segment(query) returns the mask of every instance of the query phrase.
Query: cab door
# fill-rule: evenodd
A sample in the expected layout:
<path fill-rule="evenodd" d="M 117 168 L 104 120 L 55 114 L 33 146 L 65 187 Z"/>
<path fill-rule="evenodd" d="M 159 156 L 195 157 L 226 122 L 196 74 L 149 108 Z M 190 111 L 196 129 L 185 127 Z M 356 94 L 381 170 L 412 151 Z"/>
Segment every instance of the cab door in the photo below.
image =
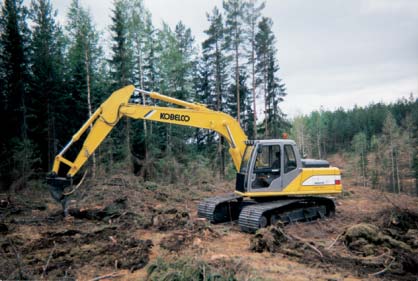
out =
<path fill-rule="evenodd" d="M 298 151 L 294 145 L 288 144 L 284 144 L 283 147 L 284 154 L 283 155 L 283 168 L 282 185 L 282 189 L 286 188 L 301 172 L 302 171 L 301 169 L 300 156 L 298 155 Z"/>

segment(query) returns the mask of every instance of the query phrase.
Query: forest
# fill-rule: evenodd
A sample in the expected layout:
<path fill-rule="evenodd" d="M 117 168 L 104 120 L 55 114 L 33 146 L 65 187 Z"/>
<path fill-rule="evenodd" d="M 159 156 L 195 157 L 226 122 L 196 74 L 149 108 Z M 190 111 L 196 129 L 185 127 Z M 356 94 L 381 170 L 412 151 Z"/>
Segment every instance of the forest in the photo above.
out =
<path fill-rule="evenodd" d="M 140 0 L 115 0 L 111 14 L 110 40 L 103 30 L 98 30 L 89 10 L 79 0 L 74 0 L 67 11 L 56 11 L 49 0 L 34 0 L 29 3 L 21 0 L 4 0 L 1 5 L 0 38 L 0 87 L 1 125 L 0 154 L 3 161 L 0 165 L 0 186 L 2 190 L 16 191 L 25 187 L 29 181 L 43 178 L 50 170 L 55 156 L 89 116 L 113 91 L 129 84 L 148 90 L 153 90 L 178 99 L 206 104 L 209 108 L 225 112 L 236 118 L 250 139 L 265 138 L 280 138 L 283 132 L 288 132 L 298 144 L 302 153 L 308 157 L 324 158 L 334 153 L 346 153 L 352 162 L 352 171 L 347 171 L 347 175 L 355 178 L 365 186 L 396 192 L 418 193 L 418 154 L 417 149 L 418 103 L 413 94 L 390 104 L 377 103 L 362 107 L 332 111 L 320 109 L 307 115 L 290 118 L 281 109 L 281 104 L 289 93 L 280 75 L 278 37 L 272 32 L 273 20 L 263 16 L 264 1 L 224 1 L 222 7 L 215 7 L 207 15 L 208 28 L 203 42 L 196 42 L 191 29 L 180 21 L 173 28 L 164 23 L 159 27 L 154 26 L 151 14 Z M 170 183 L 187 180 L 189 175 L 185 172 L 197 166 L 207 168 L 215 177 L 232 179 L 235 173 L 223 138 L 209 131 L 127 119 L 122 121 L 96 152 L 88 165 L 90 177 L 100 176 L 118 170 L 126 170 L 143 179 Z M 57 13 L 65 13 L 65 23 L 60 23 L 57 19 Z"/>
<path fill-rule="evenodd" d="M 110 24 L 103 30 L 98 28 L 88 7 L 80 0 L 72 0 L 67 11 L 57 11 L 50 0 L 1 0 L 0 8 L 0 280 L 200 280 L 205 281 L 220 280 L 392 280 L 417 281 L 418 272 L 418 93 L 399 93 L 399 98 L 388 104 L 377 100 L 365 106 L 346 107 L 342 104 L 335 111 L 321 107 L 307 114 L 292 116 L 283 110 L 286 99 L 299 94 L 287 89 L 281 66 L 281 36 L 274 32 L 279 21 L 265 16 L 269 3 L 261 0 L 225 0 L 206 14 L 206 28 L 202 42 L 196 42 L 193 31 L 181 21 L 174 26 L 163 23 L 157 26 L 143 0 L 113 0 Z M 82 148 L 83 138 L 67 151 L 65 157 L 72 161 L 79 151 L 91 158 L 68 186 L 48 186 L 47 181 L 55 157 L 96 110 L 114 91 L 131 84 L 138 88 L 186 101 L 207 105 L 211 109 L 229 114 L 239 122 L 249 139 L 279 139 L 287 135 L 296 142 L 305 163 L 298 162 L 294 143 L 283 140 L 273 142 L 283 144 L 284 155 L 294 155 L 282 169 L 263 167 L 260 179 L 271 180 L 266 190 L 255 185 L 251 192 L 224 194 L 238 189 L 238 179 L 225 139 L 212 131 L 150 121 L 123 118 L 117 123 L 105 121 L 101 123 L 114 128 L 93 154 Z M 130 101 L 149 105 L 168 106 L 164 102 L 134 96 Z M 261 153 L 258 149 L 252 161 L 256 164 Z M 331 6 L 325 0 L 314 5 Z M 55 188 L 62 190 L 53 199 Z M 267 172 L 278 177 L 266 178 Z M 308 158 L 324 159 L 328 161 L 315 161 Z"/>

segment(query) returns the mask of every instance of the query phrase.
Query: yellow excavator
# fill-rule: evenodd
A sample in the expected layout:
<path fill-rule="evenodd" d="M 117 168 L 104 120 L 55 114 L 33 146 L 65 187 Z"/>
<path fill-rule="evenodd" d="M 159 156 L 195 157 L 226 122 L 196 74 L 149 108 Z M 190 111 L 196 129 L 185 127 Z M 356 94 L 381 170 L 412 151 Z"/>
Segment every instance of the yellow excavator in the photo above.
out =
<path fill-rule="evenodd" d="M 222 112 L 212 110 L 201 104 L 187 102 L 157 93 L 138 89 L 131 85 L 116 91 L 97 109 L 55 158 L 52 171 L 46 178 L 53 198 L 62 203 L 65 212 L 67 212 L 67 197 L 64 189 L 72 184 L 73 178 L 122 117 L 147 120 L 213 130 L 225 138 L 229 145 L 229 152 L 237 172 L 235 193 L 203 199 L 198 205 L 198 216 L 207 219 L 212 223 L 216 223 L 238 219 L 241 230 L 251 232 L 279 221 L 286 223 L 310 220 L 332 215 L 335 211 L 335 205 L 333 197 L 323 196 L 342 193 L 341 174 L 339 168 L 333 167 L 325 160 L 301 159 L 296 143 L 287 139 L 249 140 L 237 121 L 229 115 Z M 69 149 L 86 131 L 87 133 L 81 149 L 75 159 L 71 161 L 63 156 Z M 175 105 L 181 107 L 163 107 L 145 104 L 146 97 Z"/>

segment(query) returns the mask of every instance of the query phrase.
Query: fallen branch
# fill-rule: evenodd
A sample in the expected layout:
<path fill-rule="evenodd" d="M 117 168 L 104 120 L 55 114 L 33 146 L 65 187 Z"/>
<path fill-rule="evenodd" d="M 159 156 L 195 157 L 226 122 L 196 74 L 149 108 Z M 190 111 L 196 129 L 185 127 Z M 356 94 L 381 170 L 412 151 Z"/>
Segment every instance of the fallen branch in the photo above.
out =
<path fill-rule="evenodd" d="M 19 273 L 19 279 L 24 279 L 24 276 L 22 268 L 22 264 L 21 260 L 20 255 L 14 245 L 12 239 L 8 238 L 8 241 L 15 255 L 17 266 Z"/>
<path fill-rule="evenodd" d="M 339 239 L 343 234 L 344 233 L 340 233 L 334 240 L 326 249 L 328 250 L 332 248 Z"/>
<path fill-rule="evenodd" d="M 384 273 L 389 270 L 391 266 L 395 260 L 395 258 L 394 257 L 390 257 L 392 258 L 392 261 L 382 270 L 372 274 L 369 274 L 369 276 L 376 276 Z"/>
<path fill-rule="evenodd" d="M 295 235 L 292 235 L 284 233 L 284 231 L 279 228 L 280 231 L 287 239 L 292 240 L 299 240 L 297 241 L 301 242 L 313 250 L 322 258 L 323 258 L 323 255 L 321 251 L 314 246 L 312 245 L 307 241 Z"/>
<path fill-rule="evenodd" d="M 112 272 L 114 273 L 107 274 L 102 276 L 96 277 L 90 280 L 91 281 L 96 281 L 106 279 L 110 279 L 118 277 L 123 276 L 123 274 L 119 274 L 116 272 Z"/>
<path fill-rule="evenodd" d="M 56 247 L 56 245 L 55 241 L 53 241 L 53 245 L 54 245 L 49 255 L 46 263 L 44 267 L 43 268 L 43 272 L 41 276 L 41 280 L 42 279 L 44 278 L 48 267 L 51 259 Z"/>

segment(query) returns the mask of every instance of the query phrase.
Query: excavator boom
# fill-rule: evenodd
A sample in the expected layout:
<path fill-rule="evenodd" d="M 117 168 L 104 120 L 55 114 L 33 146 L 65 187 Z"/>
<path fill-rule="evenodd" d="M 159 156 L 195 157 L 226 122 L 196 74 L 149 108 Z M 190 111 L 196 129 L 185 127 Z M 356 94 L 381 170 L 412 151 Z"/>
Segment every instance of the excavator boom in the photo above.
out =
<path fill-rule="evenodd" d="M 114 92 L 94 113 L 83 125 L 78 132 L 74 134 L 71 140 L 55 158 L 50 179 L 59 175 L 60 169 L 63 164 L 69 167 L 66 177 L 70 179 L 77 173 L 122 117 L 147 120 L 206 129 L 216 131 L 226 139 L 230 146 L 229 151 L 237 171 L 239 171 L 242 157 L 245 150 L 247 137 L 236 120 L 227 114 L 209 109 L 205 106 L 200 104 L 183 101 L 154 92 L 137 89 L 132 84 Z M 153 99 L 162 101 L 183 107 L 184 108 L 165 107 L 132 103 L 129 102 L 133 94 L 147 96 Z M 81 149 L 76 158 L 72 162 L 64 157 L 65 152 L 89 129 L 90 129 Z"/>

